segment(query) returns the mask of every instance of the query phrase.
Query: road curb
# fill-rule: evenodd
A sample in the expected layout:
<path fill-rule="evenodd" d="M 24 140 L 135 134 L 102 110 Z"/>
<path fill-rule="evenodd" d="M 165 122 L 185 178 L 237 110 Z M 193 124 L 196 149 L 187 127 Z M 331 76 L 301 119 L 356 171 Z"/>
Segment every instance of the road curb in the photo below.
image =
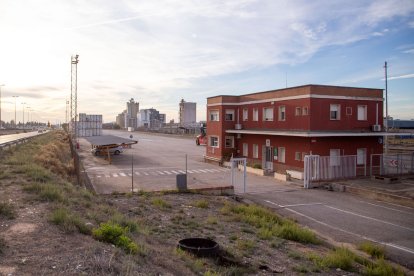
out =
<path fill-rule="evenodd" d="M 397 204 L 409 207 L 414 208 L 414 200 L 410 198 L 391 194 L 378 191 L 375 191 L 363 188 L 348 185 L 333 183 L 329 184 L 330 189 L 334 191 L 345 192 L 357 195 L 366 198 Z"/>

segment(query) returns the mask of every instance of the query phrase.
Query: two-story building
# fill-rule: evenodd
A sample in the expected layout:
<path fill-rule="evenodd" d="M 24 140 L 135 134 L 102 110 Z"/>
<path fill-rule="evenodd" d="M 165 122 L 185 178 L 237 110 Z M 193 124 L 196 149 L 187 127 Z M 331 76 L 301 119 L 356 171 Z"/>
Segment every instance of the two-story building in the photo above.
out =
<path fill-rule="evenodd" d="M 375 89 L 318 85 L 305 85 L 301 86 L 236 96 L 216 96 L 207 98 L 207 127 L 208 143 L 206 149 L 206 158 L 213 160 L 223 160 L 232 155 L 236 157 L 246 157 L 250 164 L 259 163 L 265 170 L 283 173 L 288 169 L 303 171 L 304 156 L 310 154 L 324 156 L 356 155 L 358 164 L 367 164 L 370 154 L 383 154 L 383 137 L 381 132 L 383 123 L 383 89 Z"/>

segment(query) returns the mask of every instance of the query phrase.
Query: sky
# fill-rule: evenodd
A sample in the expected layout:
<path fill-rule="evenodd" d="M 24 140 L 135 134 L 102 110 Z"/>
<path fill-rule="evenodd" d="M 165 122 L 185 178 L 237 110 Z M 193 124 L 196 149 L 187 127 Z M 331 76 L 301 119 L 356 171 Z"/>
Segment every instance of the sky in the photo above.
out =
<path fill-rule="evenodd" d="M 334 85 L 358 87 L 385 88 L 383 62 L 388 61 L 388 82 L 389 116 L 401 119 L 414 119 L 414 0 L 343 1 L 273 0 L 78 0 L 0 0 L 0 80 L 2 95 L 2 119 L 8 121 L 14 118 L 16 101 L 17 121 L 22 121 L 23 111 L 34 120 L 54 123 L 65 122 L 65 102 L 70 99 L 71 55 L 78 54 L 78 113 L 103 114 L 104 122 L 112 122 L 126 107 L 126 102 L 132 98 L 139 102 L 140 109 L 154 108 L 167 115 L 167 121 L 178 118 L 178 104 L 181 99 L 197 103 L 197 120 L 206 120 L 206 98 L 218 95 L 236 95 L 310 84 Z"/>

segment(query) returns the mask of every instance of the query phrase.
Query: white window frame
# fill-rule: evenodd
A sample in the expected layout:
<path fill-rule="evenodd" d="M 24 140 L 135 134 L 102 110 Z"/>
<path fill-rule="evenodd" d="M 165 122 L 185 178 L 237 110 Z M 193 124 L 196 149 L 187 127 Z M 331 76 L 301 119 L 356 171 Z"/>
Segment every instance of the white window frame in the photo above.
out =
<path fill-rule="evenodd" d="M 274 109 L 270 107 L 266 107 L 264 108 L 263 109 L 263 121 L 273 121 L 273 119 Z M 267 111 L 271 110 L 270 111 L 270 112 Z"/>
<path fill-rule="evenodd" d="M 301 161 L 302 155 L 302 153 L 300 152 L 295 152 L 295 161 Z"/>
<path fill-rule="evenodd" d="M 248 157 L 248 143 L 243 143 L 243 155 L 244 157 Z"/>
<path fill-rule="evenodd" d="M 285 163 L 286 151 L 285 147 L 278 147 L 278 162 L 281 163 Z"/>
<path fill-rule="evenodd" d="M 225 112 L 225 121 L 234 121 L 235 119 L 235 110 L 233 109 L 226 109 Z M 227 115 L 231 115 L 231 119 L 227 119 Z"/>
<path fill-rule="evenodd" d="M 220 141 L 219 136 L 214 135 L 210 135 L 208 138 L 208 144 L 210 147 L 219 148 L 220 144 Z M 212 140 L 214 138 L 218 139 L 217 140 L 217 145 L 213 145 Z"/>
<path fill-rule="evenodd" d="M 295 116 L 301 116 L 302 114 L 302 108 L 300 107 L 296 107 L 295 110 Z"/>
<path fill-rule="evenodd" d="M 279 109 L 278 116 L 278 120 L 281 121 L 286 121 L 286 106 L 279 106 L 278 111 Z"/>
<path fill-rule="evenodd" d="M 367 149 L 365 148 L 357 148 L 357 165 L 365 165 L 366 163 Z"/>
<path fill-rule="evenodd" d="M 209 113 L 209 117 L 210 121 L 220 121 L 220 115 L 219 117 L 220 113 L 219 110 L 210 110 Z"/>
<path fill-rule="evenodd" d="M 248 121 L 248 108 L 244 108 L 243 111 L 243 121 Z"/>
<path fill-rule="evenodd" d="M 367 105 L 358 105 L 357 108 L 357 120 L 360 121 L 366 121 L 367 119 Z M 361 113 L 360 108 L 364 108 L 363 109 Z"/>
<path fill-rule="evenodd" d="M 253 111 L 253 121 L 258 121 L 259 119 L 259 115 L 258 108 L 254 108 Z"/>
<path fill-rule="evenodd" d="M 234 136 L 225 136 L 225 148 L 234 148 Z M 232 145 L 228 146 L 227 143 L 228 138 L 231 142 L 231 144 Z"/>
<path fill-rule="evenodd" d="M 330 153 L 329 166 L 340 166 L 340 149 L 330 149 Z"/>
<path fill-rule="evenodd" d="M 257 144 L 253 144 L 253 158 L 260 158 L 258 157 L 259 155 L 258 156 L 259 151 L 259 145 Z"/>
<path fill-rule="evenodd" d="M 340 120 L 341 106 L 340 104 L 330 104 L 330 120 Z M 334 114 L 337 116 L 332 116 Z M 337 113 L 332 113 L 335 112 Z"/>
<path fill-rule="evenodd" d="M 306 106 L 302 108 L 302 116 L 306 116 L 309 115 L 309 108 Z"/>

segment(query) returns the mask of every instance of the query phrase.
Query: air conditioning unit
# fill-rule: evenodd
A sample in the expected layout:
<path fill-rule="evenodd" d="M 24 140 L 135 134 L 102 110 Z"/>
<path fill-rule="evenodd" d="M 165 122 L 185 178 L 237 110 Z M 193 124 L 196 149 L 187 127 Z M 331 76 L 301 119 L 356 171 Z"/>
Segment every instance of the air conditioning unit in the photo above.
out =
<path fill-rule="evenodd" d="M 237 130 L 241 130 L 242 128 L 242 124 L 235 124 L 235 129 Z"/>
<path fill-rule="evenodd" d="M 381 125 L 372 125 L 372 131 L 376 132 L 380 132 L 381 130 Z"/>

